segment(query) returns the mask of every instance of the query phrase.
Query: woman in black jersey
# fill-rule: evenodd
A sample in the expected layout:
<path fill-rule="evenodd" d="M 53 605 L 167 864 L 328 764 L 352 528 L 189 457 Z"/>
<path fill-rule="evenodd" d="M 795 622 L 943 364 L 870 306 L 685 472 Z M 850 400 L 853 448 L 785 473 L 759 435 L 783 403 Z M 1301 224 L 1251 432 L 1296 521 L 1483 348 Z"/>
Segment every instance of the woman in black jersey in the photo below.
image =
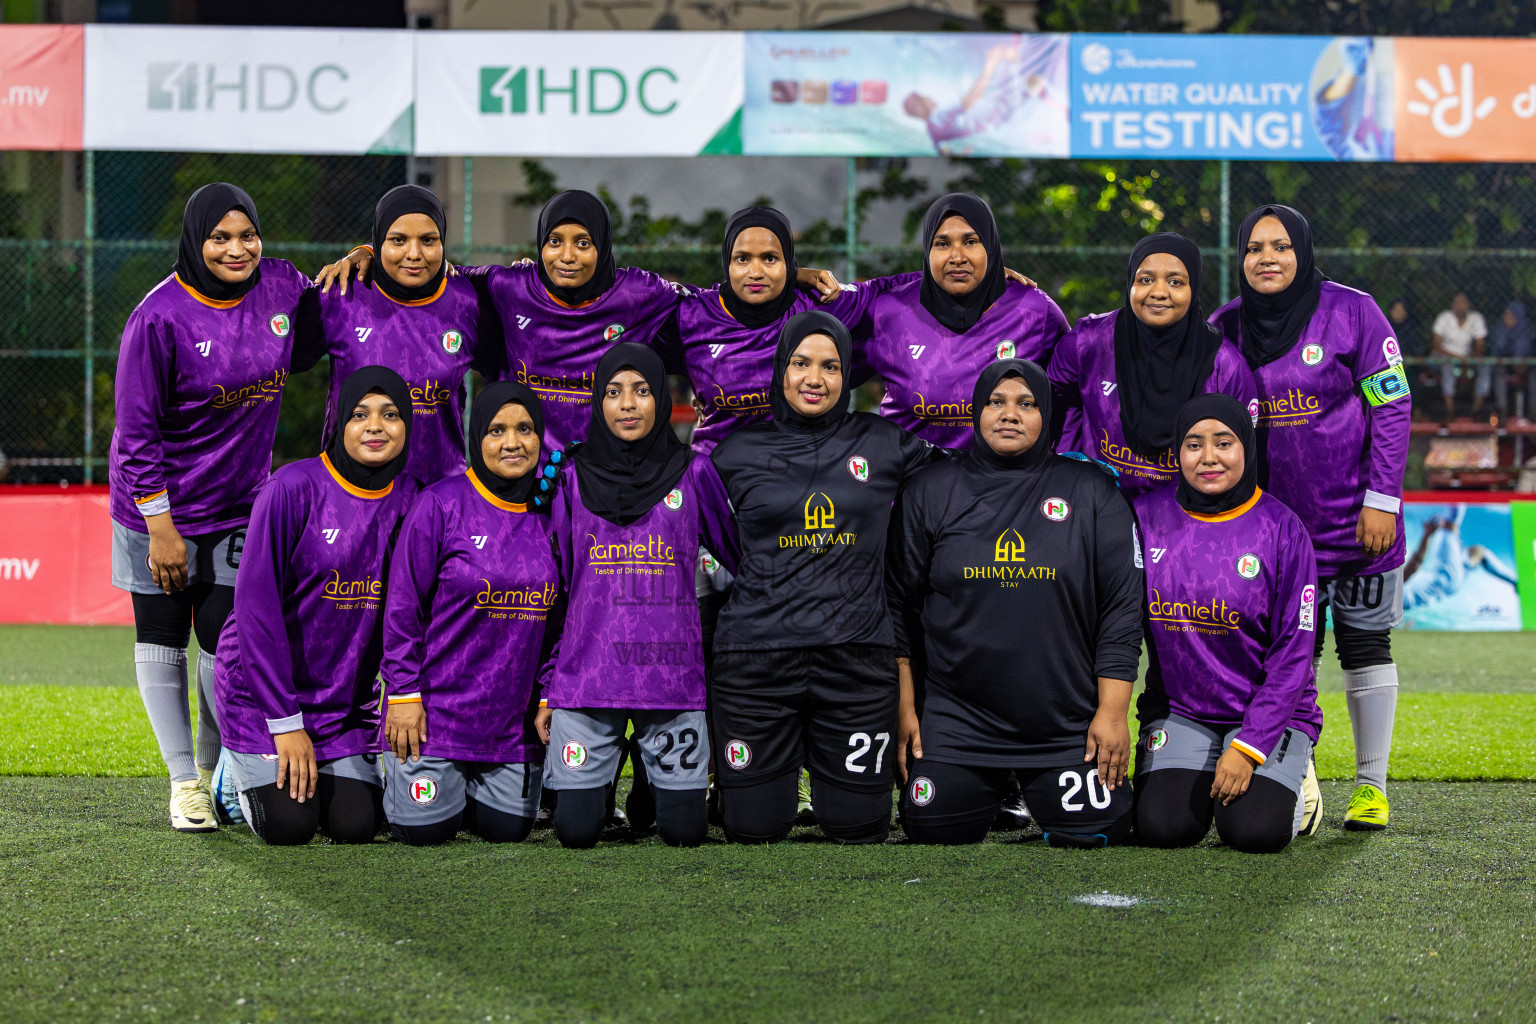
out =
<path fill-rule="evenodd" d="M 943 457 L 941 451 L 876 415 L 848 411 L 847 369 L 852 342 L 844 325 L 824 311 L 807 311 L 789 319 L 778 342 L 771 390 L 772 421 L 745 427 L 725 439 L 712 453 L 738 519 L 742 555 L 734 590 L 718 621 L 710 711 L 727 838 L 740 842 L 774 842 L 788 835 L 797 811 L 797 772 L 809 763 L 817 821 L 828 836 L 847 843 L 881 843 L 889 831 L 898 692 L 893 634 L 886 603 L 883 564 L 892 504 L 915 469 Z"/>
<path fill-rule="evenodd" d="M 974 446 L 961 457 L 918 474 L 902 497 L 890 550 L 888 587 L 897 636 L 902 702 L 895 762 L 904 779 L 902 814 L 907 837 L 922 844 L 979 843 L 998 811 L 1011 770 L 1018 772 L 1029 807 L 1051 846 L 1099 847 L 1124 841 L 1130 832 L 1132 799 L 1125 779 L 1131 746 L 1127 716 L 1141 648 L 1143 573 L 1130 509 L 1111 476 L 1093 464 L 1053 454 L 1050 387 L 1045 372 L 1030 360 L 996 360 L 983 371 L 972 395 Z M 920 708 L 914 674 L 923 683 Z"/>

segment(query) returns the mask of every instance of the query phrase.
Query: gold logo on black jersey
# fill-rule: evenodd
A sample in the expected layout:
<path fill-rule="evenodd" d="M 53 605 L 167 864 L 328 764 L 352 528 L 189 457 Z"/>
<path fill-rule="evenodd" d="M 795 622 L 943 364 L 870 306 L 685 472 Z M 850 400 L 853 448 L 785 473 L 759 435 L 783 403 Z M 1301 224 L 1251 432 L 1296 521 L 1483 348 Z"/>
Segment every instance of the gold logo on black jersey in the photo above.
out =
<path fill-rule="evenodd" d="M 823 492 L 813 492 L 806 500 L 804 508 L 805 531 L 835 530 L 835 506 L 831 498 Z"/>
<path fill-rule="evenodd" d="M 1016 529 L 1006 529 L 999 536 L 996 542 L 994 560 L 998 562 L 1026 562 L 1025 554 L 1026 546 L 1022 537 Z"/>

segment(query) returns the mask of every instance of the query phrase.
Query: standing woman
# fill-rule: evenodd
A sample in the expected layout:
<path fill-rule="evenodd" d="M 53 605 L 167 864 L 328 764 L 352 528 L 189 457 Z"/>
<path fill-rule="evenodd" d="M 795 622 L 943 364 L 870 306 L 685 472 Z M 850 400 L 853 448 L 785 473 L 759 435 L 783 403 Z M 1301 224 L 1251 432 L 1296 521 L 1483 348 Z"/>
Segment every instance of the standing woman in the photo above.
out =
<path fill-rule="evenodd" d="M 873 301 L 867 323 L 860 328 L 859 364 L 883 379 L 885 390 L 879 414 L 938 447 L 963 448 L 972 442 L 970 399 L 975 380 L 985 365 L 1000 358 L 1026 358 L 1046 366 L 1069 325 L 1058 307 L 1043 291 L 1006 271 L 995 219 L 989 206 L 974 194 L 954 193 L 940 197 L 929 207 L 921 230 L 927 264 L 920 274 L 900 275 Z"/>
<path fill-rule="evenodd" d="M 1127 270 L 1126 297 L 1121 309 L 1082 318 L 1059 346 L 1048 373 L 1067 405 L 1081 411 L 1082 449 L 1087 454 L 1116 468 L 1120 487 L 1129 500 L 1173 482 L 1178 472 L 1174 423 L 1180 408 L 1196 394 L 1227 393 L 1257 416 L 1257 396 L 1252 374 L 1235 346 L 1208 323 L 1199 301 L 1202 273 L 1201 253 L 1192 241 L 1176 233 L 1162 232 L 1144 237 L 1132 250 Z"/>
<path fill-rule="evenodd" d="M 1385 789 L 1398 684 L 1389 631 L 1402 622 L 1404 543 L 1400 502 L 1410 435 L 1411 399 L 1394 331 L 1369 294 L 1328 281 L 1315 265 L 1310 227 L 1300 212 L 1275 203 L 1252 211 L 1241 224 L 1238 239 L 1242 258 L 1241 297 L 1218 310 L 1212 319 L 1237 346 L 1254 372 L 1260 403 L 1258 446 L 1262 458 L 1260 483 L 1303 521 L 1313 539 L 1319 575 L 1319 622 L 1330 605 L 1356 751 L 1356 787 L 1346 814 L 1345 828 L 1377 831 L 1388 824 L 1389 810 Z M 1315 662 L 1320 663 L 1324 632 L 1316 630 Z"/>
<path fill-rule="evenodd" d="M 1125 841 L 1131 830 L 1131 793 L 1124 783 L 1131 746 L 1127 717 L 1140 655 L 1142 575 L 1131 510 L 1109 474 L 1098 466 L 1055 455 L 1050 441 L 1051 391 L 1045 372 L 1031 361 L 1012 359 L 993 362 L 978 376 L 972 398 L 974 443 L 961 458 L 920 472 L 901 499 L 889 563 L 890 610 L 897 629 L 901 687 L 901 723 L 894 755 L 903 780 L 903 823 L 909 839 L 923 844 L 979 843 L 993 824 L 1015 773 L 1050 846 L 1094 848 Z M 926 662 L 924 699 L 919 712 L 908 656 L 920 650 Z"/>
<path fill-rule="evenodd" d="M 798 769 L 809 763 L 817 819 L 827 836 L 848 843 L 882 843 L 889 829 L 898 689 L 893 634 L 886 604 L 883 567 L 890 510 L 902 486 L 917 469 L 942 456 L 939 450 L 877 415 L 850 412 L 846 373 L 853 342 L 839 320 L 819 310 L 792 316 L 781 334 L 774 365 L 771 420 L 730 434 L 712 453 L 741 530 L 743 554 L 735 585 L 716 628 L 710 716 L 718 753 L 726 834 L 737 842 L 773 842 L 785 837 L 796 819 Z"/>
<path fill-rule="evenodd" d="M 220 752 L 212 685 L 218 640 L 233 603 L 233 588 L 252 504 L 268 479 L 283 387 L 289 370 L 307 369 L 314 357 L 295 358 L 291 328 L 309 282 L 287 260 L 263 259 L 256 205 L 244 191 L 224 182 L 200 187 L 187 201 L 174 273 L 154 288 L 131 314 L 124 328 L 114 390 L 116 422 L 109 455 L 113 536 L 113 584 L 132 595 L 136 632 L 134 658 L 138 687 L 171 779 L 170 826 L 182 832 L 209 832 L 217 828 L 208 784 Z M 194 627 L 198 638 L 198 736 L 196 761 L 188 707 L 186 647 Z"/>
<path fill-rule="evenodd" d="M 418 487 L 404 471 L 413 417 L 408 387 L 398 373 L 383 367 L 363 367 L 344 380 L 339 399 L 349 411 L 319 457 L 284 466 L 275 473 L 254 507 L 231 619 L 218 658 L 217 685 L 219 716 L 244 815 L 256 834 L 272 845 L 306 844 L 320 828 L 337 843 L 370 843 L 380 822 L 381 780 L 377 763 L 382 604 L 386 569 L 395 538 Z"/>
<path fill-rule="evenodd" d="M 654 818 L 663 841 L 673 846 L 696 846 L 705 839 L 709 738 L 699 612 L 694 590 L 694 563 L 702 543 L 734 570 L 737 544 L 726 494 L 714 466 L 678 440 L 670 425 L 670 392 L 660 356 L 649 346 L 620 342 L 599 360 L 586 443 L 574 453 L 574 470 L 555 499 L 554 526 L 560 573 L 568 594 L 565 623 L 537 724 L 552 751 L 547 784 L 560 794 L 553 819 L 558 839 L 566 847 L 589 848 L 599 840 L 606 816 L 607 790 L 620 765 L 629 722 L 654 796 Z"/>
<path fill-rule="evenodd" d="M 415 846 L 450 840 L 463 825 L 490 842 L 517 842 L 527 837 L 537 816 L 544 750 L 533 726 L 535 695 L 546 644 L 547 621 L 559 592 L 547 507 L 535 507 L 543 428 L 542 407 L 531 389 L 503 380 L 476 394 L 470 416 L 470 469 L 425 489 L 410 508 L 391 567 L 385 614 L 382 676 L 386 697 L 385 810 L 395 836 Z"/>
<path fill-rule="evenodd" d="M 408 383 L 416 428 L 406 472 L 425 486 L 450 476 L 461 476 L 465 471 L 463 418 L 466 374 L 472 367 L 493 380 L 499 373 L 503 344 L 499 322 L 469 280 L 445 274 L 446 217 L 438 198 L 426 188 L 404 184 L 387 192 L 375 206 L 371 250 L 379 255 L 369 269 L 366 283 L 350 290 L 317 292 L 317 316 L 306 316 L 299 321 L 307 342 L 331 357 L 331 383 L 326 416 L 326 436 L 330 436 L 339 415 L 340 384 L 361 365 L 384 365 L 396 370 Z"/>
<path fill-rule="evenodd" d="M 1141 842 L 1160 847 L 1192 846 L 1205 837 L 1213 818 L 1222 842 L 1245 853 L 1277 853 L 1297 834 L 1302 784 L 1322 725 L 1311 655 L 1317 612 L 1316 570 L 1311 540 L 1297 514 L 1258 487 L 1259 461 L 1253 426 L 1245 408 L 1227 395 L 1211 394 L 1193 398 L 1178 414 L 1180 477 L 1176 485 L 1142 495 L 1133 503 L 1145 550 L 1166 552 L 1146 566 L 1147 632 L 1150 660 L 1146 688 L 1137 702 L 1142 741 L 1136 776 L 1136 820 Z"/>

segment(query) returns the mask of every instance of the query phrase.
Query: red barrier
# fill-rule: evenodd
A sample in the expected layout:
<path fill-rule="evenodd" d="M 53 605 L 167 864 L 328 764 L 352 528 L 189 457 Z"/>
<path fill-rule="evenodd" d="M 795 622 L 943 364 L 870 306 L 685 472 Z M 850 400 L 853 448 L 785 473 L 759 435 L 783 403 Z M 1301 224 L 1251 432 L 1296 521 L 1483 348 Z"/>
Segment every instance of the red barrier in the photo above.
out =
<path fill-rule="evenodd" d="M 8 487 L 0 490 L 0 623 L 95 624 L 133 624 L 130 596 L 111 585 L 111 521 L 108 514 L 108 497 L 105 487 Z"/>

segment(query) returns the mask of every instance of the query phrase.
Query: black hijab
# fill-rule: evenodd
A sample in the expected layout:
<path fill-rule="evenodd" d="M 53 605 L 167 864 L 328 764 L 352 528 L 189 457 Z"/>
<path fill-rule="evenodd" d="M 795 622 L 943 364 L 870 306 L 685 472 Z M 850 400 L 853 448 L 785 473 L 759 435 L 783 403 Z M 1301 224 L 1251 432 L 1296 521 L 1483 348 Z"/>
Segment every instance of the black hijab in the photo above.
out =
<path fill-rule="evenodd" d="M 551 295 L 570 306 L 579 306 L 600 296 L 615 283 L 616 270 L 612 249 L 612 235 L 609 211 L 603 201 L 592 193 L 581 190 L 568 190 L 555 195 L 542 208 L 538 221 L 538 252 L 535 259 L 536 270 L 541 281 Z M 549 275 L 543 261 L 543 248 L 556 226 L 569 222 L 578 224 L 587 230 L 598 252 L 598 260 L 592 277 L 583 285 L 571 287 L 557 285 Z"/>
<path fill-rule="evenodd" d="M 1245 459 L 1244 471 L 1238 483 L 1226 492 L 1214 495 L 1202 493 L 1189 484 L 1181 470 L 1176 485 L 1176 501 L 1186 511 L 1200 515 L 1218 515 L 1240 507 L 1252 498 L 1258 485 L 1260 456 L 1255 441 L 1255 431 L 1251 415 L 1236 398 L 1220 393 L 1210 393 L 1197 396 L 1186 403 L 1178 413 L 1176 424 L 1180 444 L 1196 423 L 1206 419 L 1214 419 L 1227 426 L 1237 437 L 1243 448 Z"/>
<path fill-rule="evenodd" d="M 989 469 L 1010 471 L 1037 470 L 1045 466 L 1054 454 L 1052 439 L 1050 435 L 1052 410 L 1051 387 L 1045 372 L 1033 361 L 1015 358 L 993 361 L 984 368 L 978 379 L 973 392 L 972 407 L 973 440 L 969 455 L 973 461 Z M 1001 381 L 1010 377 L 1020 377 L 1033 394 L 1042 418 L 1041 432 L 1029 449 L 1015 456 L 1004 456 L 994 451 L 982 436 L 980 422 L 981 414 L 991 395 Z"/>
<path fill-rule="evenodd" d="M 770 390 L 771 419 L 778 429 L 794 434 L 819 434 L 831 430 L 846 417 L 851 399 L 850 375 L 852 342 L 847 328 L 835 317 L 821 310 L 807 310 L 790 318 L 781 332 L 774 360 L 774 374 Z M 838 398 L 825 412 L 812 416 L 803 415 L 792 407 L 784 393 L 784 382 L 790 358 L 804 338 L 812 334 L 826 334 L 832 338 L 842 364 L 842 386 Z"/>
<path fill-rule="evenodd" d="M 412 413 L 412 405 L 408 386 L 398 373 L 384 366 L 363 366 L 346 378 L 340 388 L 337 405 L 337 422 L 326 448 L 326 453 L 334 469 L 350 484 L 363 490 L 376 491 L 388 487 L 406 464 L 409 448 Z M 345 444 L 345 428 L 355 407 L 368 394 L 377 390 L 394 401 L 405 428 L 405 441 L 398 455 L 382 466 L 371 467 L 358 462 L 347 452 Z"/>
<path fill-rule="evenodd" d="M 1257 208 L 1244 218 L 1238 232 L 1240 311 L 1242 351 L 1251 368 L 1256 369 L 1290 352 L 1319 305 L 1321 284 L 1328 279 L 1315 266 L 1312 237 L 1309 224 L 1300 212 L 1289 206 L 1272 204 Z M 1297 259 L 1296 275 L 1290 285 L 1275 295 L 1262 295 L 1251 286 L 1242 267 L 1248 243 L 1257 222 L 1267 216 L 1278 217 L 1289 237 Z"/>
<path fill-rule="evenodd" d="M 516 479 L 505 479 L 490 470 L 483 457 L 482 442 L 498 412 L 507 404 L 518 404 L 528 413 L 539 440 L 542 454 L 545 435 L 541 404 L 536 394 L 529 388 L 515 381 L 508 380 L 490 383 L 474 397 L 470 412 L 468 430 L 469 467 L 483 487 L 501 500 L 516 504 L 528 504 L 530 496 L 540 479 L 537 457 L 529 472 Z"/>
<path fill-rule="evenodd" d="M 1197 246 L 1182 235 L 1163 231 L 1143 238 L 1132 250 L 1127 271 L 1125 300 L 1116 317 L 1113 339 L 1122 428 L 1131 450 L 1155 462 L 1175 441 L 1175 420 L 1182 404 L 1205 389 L 1221 343 L 1221 333 L 1207 321 L 1199 301 L 1202 274 L 1201 255 Z M 1170 254 L 1185 264 L 1191 292 L 1191 303 L 1184 317 L 1167 327 L 1153 327 L 1142 322 L 1132 311 L 1130 292 L 1138 268 L 1148 256 L 1159 253 Z"/>
<path fill-rule="evenodd" d="M 952 193 L 941 197 L 930 206 L 924 218 L 922 229 L 924 267 L 920 293 L 920 304 L 941 324 L 954 333 L 965 333 L 1003 295 L 1006 288 L 1005 267 L 995 219 L 989 206 L 981 199 L 968 193 Z M 931 270 L 931 252 L 933 241 L 945 219 L 951 216 L 959 216 L 966 220 L 977 234 L 987 253 L 987 268 L 979 284 L 968 294 L 956 297 L 943 290 Z"/>
<path fill-rule="evenodd" d="M 402 302 L 415 301 L 432 296 L 439 288 L 446 274 L 447 262 L 445 257 L 436 274 L 424 284 L 413 286 L 402 285 L 382 269 L 381 256 L 384 240 L 395 221 L 408 214 L 425 214 L 434 221 L 441 239 L 446 247 L 446 216 L 439 200 L 429 189 L 415 185 L 402 185 L 389 190 L 375 206 L 372 234 L 374 261 L 370 266 L 369 276 L 372 283 L 388 296 Z"/>
<path fill-rule="evenodd" d="M 722 263 L 725 275 L 720 294 L 725 307 L 734 319 L 750 329 L 770 326 L 788 312 L 795 300 L 797 265 L 794 249 L 794 240 L 790 223 L 782 213 L 770 207 L 753 206 L 737 211 L 727 222 L 722 245 Z M 751 303 L 736 294 L 730 283 L 729 274 L 734 243 L 741 232 L 754 227 L 767 229 L 775 235 L 782 249 L 787 267 L 787 275 L 784 287 L 778 296 L 764 303 Z"/>
<path fill-rule="evenodd" d="M 650 346 L 620 342 L 599 360 L 594 380 L 588 440 L 573 454 L 583 505 L 594 514 L 622 527 L 648 513 L 679 481 L 691 460 L 692 450 L 678 439 L 670 424 L 672 406 L 671 393 L 661 359 Z M 602 407 L 606 388 L 615 375 L 626 368 L 635 370 L 646 380 L 655 398 L 655 420 L 649 433 L 635 441 L 623 441 L 611 431 Z"/>
<path fill-rule="evenodd" d="M 219 301 L 240 299 L 259 283 L 261 272 L 259 260 L 250 275 L 242 282 L 231 284 L 217 278 L 202 257 L 202 246 L 219 222 L 231 211 L 239 210 L 249 218 L 259 237 L 260 227 L 256 207 L 252 199 L 244 190 L 225 182 L 214 182 L 201 187 L 192 194 L 185 207 L 177 258 L 174 269 L 180 280 L 208 299 Z"/>

